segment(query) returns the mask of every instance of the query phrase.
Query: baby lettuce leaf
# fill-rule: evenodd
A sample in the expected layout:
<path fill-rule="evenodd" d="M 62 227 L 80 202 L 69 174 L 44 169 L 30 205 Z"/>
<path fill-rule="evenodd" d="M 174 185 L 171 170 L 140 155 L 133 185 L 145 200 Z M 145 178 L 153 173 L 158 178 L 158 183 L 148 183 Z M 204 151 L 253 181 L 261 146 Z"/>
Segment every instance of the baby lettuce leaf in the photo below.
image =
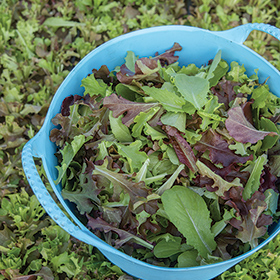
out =
<path fill-rule="evenodd" d="M 90 213 L 93 208 L 95 203 L 99 204 L 100 202 L 98 195 L 100 192 L 97 187 L 96 185 L 96 181 L 93 180 L 91 174 L 85 173 L 84 174 L 86 165 L 85 163 L 79 177 L 81 189 L 78 189 L 75 191 L 70 190 L 62 189 L 62 196 L 70 201 L 76 203 L 78 209 L 82 215 L 85 213 Z"/>
<path fill-rule="evenodd" d="M 142 142 L 139 140 L 137 140 L 128 145 L 123 145 L 119 143 L 116 143 L 116 147 L 117 145 L 119 155 L 120 155 L 127 159 L 128 162 L 132 172 L 140 170 L 143 164 L 148 158 L 147 154 L 143 151 L 140 151 L 141 145 L 142 147 Z"/>
<path fill-rule="evenodd" d="M 140 136 L 145 125 L 158 111 L 161 108 L 159 107 L 152 107 L 149 111 L 145 112 L 140 112 L 134 119 L 135 124 L 132 129 L 132 133 L 133 137 L 138 137 Z"/>
<path fill-rule="evenodd" d="M 265 155 L 261 155 L 263 156 L 259 156 L 256 161 L 251 163 L 251 166 L 253 166 L 250 176 L 244 188 L 243 194 L 243 198 L 246 200 L 250 198 L 251 197 L 253 193 L 259 189 L 260 185 L 260 181 L 262 172 L 267 161 L 267 156 Z"/>
<path fill-rule="evenodd" d="M 174 91 L 169 91 L 168 89 L 164 89 L 152 87 L 145 86 L 141 89 L 143 89 L 145 93 L 146 94 L 152 97 L 159 102 L 160 102 L 164 109 L 168 111 L 177 113 L 178 112 L 184 112 L 183 106 L 187 103 L 186 102 L 183 98 L 178 96 Z"/>
<path fill-rule="evenodd" d="M 210 213 L 203 198 L 193 191 L 183 186 L 174 186 L 173 188 L 164 192 L 161 197 L 164 209 L 170 220 L 184 236 L 187 240 L 187 244 L 193 246 L 203 258 L 207 258 L 208 254 L 211 254 L 216 247 L 216 243 L 214 240 L 214 236 L 211 230 L 211 222 Z"/>
<path fill-rule="evenodd" d="M 60 183 L 61 180 L 66 172 L 67 169 L 71 163 L 73 161 L 74 157 L 83 145 L 86 142 L 91 138 L 89 137 L 87 138 L 83 135 L 78 135 L 77 137 L 76 135 L 71 143 L 72 144 L 66 143 L 65 147 L 61 150 L 61 152 L 63 159 L 60 166 L 57 167 L 58 171 L 58 177 L 55 182 L 56 185 Z"/>
<path fill-rule="evenodd" d="M 110 127 L 111 125 L 112 132 L 116 139 L 121 142 L 132 142 L 133 140 L 133 139 L 127 126 L 125 126 L 122 122 L 122 115 L 116 118 L 112 116 L 112 111 L 110 111 L 109 115 Z"/>
<path fill-rule="evenodd" d="M 154 248 L 154 253 L 157 258 L 167 258 L 175 254 L 176 254 L 180 253 L 184 251 L 184 247 L 181 245 L 182 239 L 181 237 L 171 236 L 173 235 L 168 234 L 168 238 L 164 238 L 158 242 Z"/>
<path fill-rule="evenodd" d="M 130 51 L 127 51 L 127 56 L 125 58 L 125 64 L 128 69 L 133 72 L 135 69 L 135 63 L 138 58 L 138 56 L 136 56 L 134 52 Z"/>
<path fill-rule="evenodd" d="M 89 94 L 90 96 L 97 95 L 101 95 L 103 98 L 106 94 L 106 92 L 108 88 L 108 85 L 101 79 L 96 79 L 93 73 L 82 80 L 81 85 L 81 87 L 84 87 L 85 89 L 84 95 Z"/>
<path fill-rule="evenodd" d="M 166 126 L 166 131 L 173 147 L 178 157 L 179 161 L 187 166 L 191 171 L 195 173 L 198 170 L 196 164 L 196 158 L 193 151 L 191 147 L 188 143 L 181 135 L 178 130 L 174 127 L 168 126 Z"/>
<path fill-rule="evenodd" d="M 149 81 L 161 81 L 158 71 L 159 71 L 160 67 L 156 61 L 152 59 L 145 57 L 138 59 L 135 62 L 135 67 L 134 71 L 131 71 L 131 70 L 127 68 L 126 64 L 121 65 L 120 70 L 116 75 L 118 80 L 122 83 L 127 84 L 131 84 L 136 81 L 146 80 Z"/>
<path fill-rule="evenodd" d="M 256 199 L 254 199 L 250 209 L 248 215 L 244 216 L 240 225 L 243 228 L 238 233 L 236 237 L 240 239 L 244 243 L 250 242 L 249 243 L 252 249 L 258 245 L 257 239 L 262 236 L 266 233 L 267 229 L 265 226 L 260 226 L 258 222 L 260 217 L 265 209 L 267 208 L 267 204 L 263 201 Z M 271 222 L 271 217 L 269 217 L 270 219 L 270 224 Z"/>
<path fill-rule="evenodd" d="M 180 173 L 184 168 L 184 166 L 185 165 L 181 164 L 172 175 L 156 192 L 157 194 L 162 195 L 166 190 L 171 188 L 173 185 L 176 179 Z"/>
<path fill-rule="evenodd" d="M 86 224 L 94 230 L 96 229 L 106 232 L 104 233 L 112 232 L 110 231 L 117 233 L 119 237 L 120 238 L 114 241 L 116 249 L 120 247 L 124 244 L 131 241 L 138 244 L 143 246 L 151 250 L 153 249 L 153 245 L 144 240 L 137 236 L 125 230 L 120 229 L 113 226 L 109 224 L 105 221 L 99 217 L 95 219 L 88 215 L 87 216 L 88 220 L 88 224 Z"/>
<path fill-rule="evenodd" d="M 149 110 L 153 107 L 158 105 L 158 103 L 143 103 L 133 102 L 126 99 L 120 96 L 119 97 L 115 94 L 111 94 L 110 96 L 106 96 L 103 100 L 103 105 L 111 110 L 113 114 L 113 117 L 117 118 L 121 115 L 126 112 L 126 114 L 122 119 L 122 123 L 128 127 L 133 123 L 135 117 L 139 115 L 140 112 L 145 112 Z"/>
<path fill-rule="evenodd" d="M 199 262 L 197 261 L 196 260 L 198 256 L 198 252 L 195 250 L 189 250 L 184 252 L 178 256 L 178 267 L 192 267 L 199 266 Z"/>
<path fill-rule="evenodd" d="M 174 79 L 175 84 L 179 91 L 182 95 L 186 101 L 190 102 L 197 110 L 199 110 L 207 103 L 208 99 L 207 99 L 209 88 L 209 82 L 205 79 L 200 77 L 194 76 L 188 76 L 184 74 L 177 74 Z"/>
<path fill-rule="evenodd" d="M 231 108 L 228 112 L 228 117 L 225 123 L 226 127 L 229 132 L 230 135 L 237 141 L 243 143 L 247 143 L 249 142 L 253 144 L 258 142 L 260 140 L 264 139 L 265 136 L 270 135 L 270 136 L 279 135 L 275 132 L 273 132 L 257 130 L 246 118 L 242 109 L 240 106 L 238 106 Z"/>
<path fill-rule="evenodd" d="M 161 120 L 161 122 L 165 125 L 173 126 L 177 128 L 180 131 L 184 133 L 185 132 L 186 120 L 186 113 L 179 113 L 167 112 L 166 114 L 162 115 Z"/>
<path fill-rule="evenodd" d="M 159 55 L 157 55 L 152 59 L 156 60 L 160 60 L 161 64 L 164 64 L 169 65 L 175 63 L 179 58 L 179 56 L 174 56 L 175 51 L 181 51 L 182 49 L 182 48 L 179 43 L 175 42 L 171 48 L 167 50 L 163 53 Z"/>
<path fill-rule="evenodd" d="M 209 157 L 213 163 L 217 164 L 218 163 L 222 163 L 225 168 L 233 163 L 245 163 L 249 160 L 252 160 L 252 156 L 243 157 L 236 154 L 231 150 L 230 150 L 228 146 L 229 146 L 228 142 L 224 139 L 223 140 L 222 136 L 215 131 L 211 129 L 210 129 L 203 133 L 202 137 L 197 143 L 194 147 L 196 150 L 202 152 L 209 151 Z"/>
<path fill-rule="evenodd" d="M 139 197 L 143 197 L 145 198 L 150 194 L 150 190 L 146 188 L 144 182 L 140 182 L 136 183 L 128 179 L 128 175 L 114 172 L 106 168 L 108 164 L 105 159 L 103 166 L 102 164 L 102 166 L 95 165 L 92 174 L 95 175 L 101 175 L 106 178 L 114 185 L 114 186 L 116 190 L 117 187 L 130 195 L 130 198 L 132 202 L 133 203 L 138 201 Z"/>
<path fill-rule="evenodd" d="M 227 62 L 221 59 L 221 50 L 219 50 L 214 59 L 213 62 L 212 62 L 208 73 L 206 79 L 208 79 L 210 86 L 211 87 L 217 85 L 217 84 L 222 77 L 226 74 L 229 68 L 229 66 Z"/>
<path fill-rule="evenodd" d="M 211 186 L 214 190 L 217 195 L 221 197 L 223 197 L 225 192 L 229 190 L 232 187 L 238 186 L 242 186 L 242 185 L 239 178 L 235 178 L 232 182 L 229 182 L 225 180 L 214 172 L 208 167 L 205 164 L 198 160 L 196 163 L 200 173 L 203 176 L 205 176 L 213 180 L 214 182 L 212 186 Z M 217 190 L 215 189 L 216 187 L 217 189 Z"/>

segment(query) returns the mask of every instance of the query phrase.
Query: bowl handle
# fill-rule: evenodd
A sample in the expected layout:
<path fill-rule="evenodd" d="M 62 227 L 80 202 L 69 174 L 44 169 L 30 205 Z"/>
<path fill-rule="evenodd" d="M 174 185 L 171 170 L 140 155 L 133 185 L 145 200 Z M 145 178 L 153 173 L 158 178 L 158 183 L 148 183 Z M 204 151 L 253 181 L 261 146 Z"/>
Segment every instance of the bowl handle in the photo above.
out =
<path fill-rule="evenodd" d="M 71 235 L 80 240 L 86 243 L 107 251 L 108 251 L 108 245 L 91 237 L 88 233 L 84 232 L 81 228 L 73 223 L 63 212 L 49 193 L 41 179 L 41 178 L 37 171 L 33 157 L 40 157 L 36 151 L 36 136 L 26 143 L 22 151 L 22 161 L 23 169 L 29 183 L 34 193 L 41 204 L 44 208 L 47 213 L 59 226 Z"/>
<path fill-rule="evenodd" d="M 241 44 L 245 43 L 244 42 L 247 38 L 251 31 L 255 30 L 262 31 L 266 33 L 271 35 L 279 40 L 280 40 L 280 29 L 279 29 L 274 26 L 268 24 L 260 23 L 248 23 L 250 24 L 246 24 L 230 29 L 230 30 L 214 32 L 213 33 L 217 34 L 217 35 L 227 39 L 234 42 Z"/>

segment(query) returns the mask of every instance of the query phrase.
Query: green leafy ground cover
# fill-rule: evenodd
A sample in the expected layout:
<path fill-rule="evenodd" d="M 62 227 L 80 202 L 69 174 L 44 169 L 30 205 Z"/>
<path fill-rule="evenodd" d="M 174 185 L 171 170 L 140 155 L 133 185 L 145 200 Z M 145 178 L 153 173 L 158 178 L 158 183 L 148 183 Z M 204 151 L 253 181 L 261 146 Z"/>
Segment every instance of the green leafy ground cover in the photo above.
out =
<path fill-rule="evenodd" d="M 250 22 L 269 23 L 280 28 L 280 0 L 195 0 L 188 15 L 185 2 L 178 0 L 165 1 L 159 0 L 132 1 L 128 0 L 117 1 L 101 0 L 32 0 L 28 1 L 2 0 L 0 6 L 0 158 L 0 279 L 133 279 L 108 261 L 94 248 L 78 241 L 70 236 L 57 226 L 45 213 L 29 186 L 22 169 L 20 156 L 23 145 L 39 131 L 54 93 L 69 72 L 87 53 L 106 41 L 129 31 L 154 26 L 172 24 L 190 25 L 215 30 L 224 30 Z M 276 237 L 266 247 L 217 278 L 218 279 L 280 279 L 280 237 Z M 280 70 L 280 43 L 264 33 L 255 31 L 251 33 L 245 44 L 263 56 Z M 38 161 L 38 169 L 48 188 L 43 169 Z"/>

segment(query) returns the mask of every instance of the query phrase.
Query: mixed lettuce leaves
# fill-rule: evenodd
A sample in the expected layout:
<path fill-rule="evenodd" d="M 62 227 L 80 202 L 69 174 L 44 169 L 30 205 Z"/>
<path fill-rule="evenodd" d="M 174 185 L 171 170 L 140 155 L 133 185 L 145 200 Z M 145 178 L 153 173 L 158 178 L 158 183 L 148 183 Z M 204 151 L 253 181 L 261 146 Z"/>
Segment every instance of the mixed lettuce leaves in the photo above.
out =
<path fill-rule="evenodd" d="M 254 248 L 267 233 L 267 228 L 278 218 L 279 176 L 279 112 L 280 99 L 271 93 L 267 85 L 259 83 L 257 74 L 247 77 L 244 66 L 234 62 L 229 65 L 223 58 L 220 50 L 211 61 L 199 68 L 194 64 L 179 66 L 175 52 L 181 50 L 179 43 L 174 43 L 173 47 L 161 54 L 156 53 L 154 57 L 139 57 L 129 50 L 124 64 L 111 71 L 104 65 L 81 81 L 81 86 L 85 88 L 84 96 L 71 95 L 63 101 L 60 113 L 53 118 L 53 123 L 58 126 L 51 131 L 50 138 L 58 146 L 57 157 L 59 161 L 57 184 L 62 183 L 62 195 L 77 206 L 78 211 L 92 231 L 109 244 L 136 258 L 158 266 L 177 267 L 197 266 L 226 260 Z"/>

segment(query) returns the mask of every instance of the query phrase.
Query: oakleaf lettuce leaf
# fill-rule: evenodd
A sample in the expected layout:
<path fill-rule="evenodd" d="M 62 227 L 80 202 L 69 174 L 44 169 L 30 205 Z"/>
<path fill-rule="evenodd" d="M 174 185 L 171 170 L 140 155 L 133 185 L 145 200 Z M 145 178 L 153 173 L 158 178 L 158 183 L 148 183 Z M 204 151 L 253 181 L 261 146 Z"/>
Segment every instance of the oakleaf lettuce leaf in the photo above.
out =
<path fill-rule="evenodd" d="M 116 118 L 125 113 L 127 114 L 122 118 L 122 123 L 128 127 L 134 122 L 134 118 L 139 115 L 140 112 L 145 112 L 158 105 L 158 103 L 143 103 L 133 102 L 126 99 L 120 96 L 119 97 L 115 94 L 111 94 L 110 96 L 106 96 L 103 101 L 103 105 L 111 110 L 114 118 L 115 117 Z"/>
<path fill-rule="evenodd" d="M 84 95 L 88 94 L 91 96 L 97 95 L 101 95 L 103 98 L 106 94 L 106 92 L 109 87 L 108 86 L 102 79 L 96 79 L 93 73 L 82 80 L 81 84 L 82 85 L 80 86 L 85 88 Z"/>
<path fill-rule="evenodd" d="M 236 154 L 230 149 L 229 150 L 229 145 L 228 143 L 222 136 L 212 129 L 208 130 L 202 134 L 202 138 L 198 141 L 194 147 L 196 150 L 202 152 L 209 151 L 209 157 L 213 163 L 217 164 L 218 163 L 222 163 L 225 168 L 233 163 L 245 163 L 249 160 L 250 160 L 254 159 L 253 158 L 252 154 L 251 156 L 243 157 Z"/>
<path fill-rule="evenodd" d="M 221 197 L 223 197 L 225 192 L 229 190 L 232 187 L 238 186 L 242 186 L 242 185 L 239 178 L 235 178 L 232 182 L 229 182 L 225 180 L 214 172 L 208 167 L 205 164 L 198 160 L 196 163 L 200 173 L 203 176 L 205 176 L 213 180 L 214 182 L 212 186 L 211 186 L 214 190 L 217 195 Z M 217 190 L 215 189 L 216 187 L 217 189 Z"/>
<path fill-rule="evenodd" d="M 161 197 L 164 209 L 170 220 L 178 229 L 184 236 L 187 240 L 187 244 L 192 246 L 197 249 L 200 255 L 205 258 L 216 248 L 216 243 L 214 240 L 214 236 L 211 230 L 211 222 L 210 213 L 204 200 L 202 197 L 193 191 L 185 187 L 181 186 L 174 186 L 173 188 L 164 192 Z"/>

